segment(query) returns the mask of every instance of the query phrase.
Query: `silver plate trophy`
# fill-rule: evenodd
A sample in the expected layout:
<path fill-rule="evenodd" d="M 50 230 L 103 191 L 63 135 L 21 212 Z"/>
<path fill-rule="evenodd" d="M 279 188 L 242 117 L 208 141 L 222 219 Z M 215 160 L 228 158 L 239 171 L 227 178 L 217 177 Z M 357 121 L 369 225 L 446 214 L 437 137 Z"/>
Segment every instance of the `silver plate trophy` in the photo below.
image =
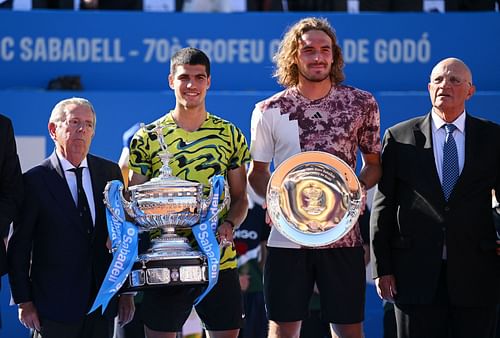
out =
<path fill-rule="evenodd" d="M 159 176 L 152 179 L 146 183 L 129 187 L 130 202 L 124 198 L 122 188 L 120 192 L 122 203 L 127 214 L 134 219 L 141 232 L 157 229 L 161 229 L 161 236 L 152 240 L 152 246 L 144 253 L 139 255 L 127 279 L 128 283 L 125 287 L 126 291 L 131 291 L 160 286 L 198 284 L 204 284 L 208 283 L 207 259 L 203 253 L 192 248 L 187 239 L 176 234 L 176 229 L 189 228 L 199 223 L 201 219 L 207 212 L 212 198 L 212 194 L 205 199 L 203 197 L 203 184 L 187 181 L 174 177 L 168 163 L 172 155 L 167 151 L 161 125 L 150 131 L 157 135 L 162 149 L 158 154 L 162 162 Z M 226 182 L 223 202 L 218 206 L 217 211 L 211 218 L 215 218 L 230 202 L 228 187 Z M 109 211 L 108 185 L 104 192 L 105 201 Z"/>
<path fill-rule="evenodd" d="M 276 229 L 283 235 L 292 241 L 304 247 L 320 247 L 329 245 L 343 237 L 356 223 L 361 211 L 362 191 L 360 184 L 353 170 L 342 160 L 335 156 L 328 153 L 316 151 L 298 153 L 282 163 L 273 173 L 268 184 L 266 197 L 268 213 Z"/>

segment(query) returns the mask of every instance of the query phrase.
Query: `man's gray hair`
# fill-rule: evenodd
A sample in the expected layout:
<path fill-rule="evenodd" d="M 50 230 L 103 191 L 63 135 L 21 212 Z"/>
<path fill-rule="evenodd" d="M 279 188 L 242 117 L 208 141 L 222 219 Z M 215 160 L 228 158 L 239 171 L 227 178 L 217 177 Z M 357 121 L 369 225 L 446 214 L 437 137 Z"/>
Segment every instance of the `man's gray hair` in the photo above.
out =
<path fill-rule="evenodd" d="M 66 112 L 67 114 L 66 106 L 73 104 L 79 106 L 87 106 L 91 111 L 93 115 L 94 130 L 96 123 L 96 114 L 93 106 L 90 101 L 84 98 L 74 97 L 65 99 L 57 103 L 52 110 L 49 120 L 49 123 L 65 122 L 66 118 Z"/>

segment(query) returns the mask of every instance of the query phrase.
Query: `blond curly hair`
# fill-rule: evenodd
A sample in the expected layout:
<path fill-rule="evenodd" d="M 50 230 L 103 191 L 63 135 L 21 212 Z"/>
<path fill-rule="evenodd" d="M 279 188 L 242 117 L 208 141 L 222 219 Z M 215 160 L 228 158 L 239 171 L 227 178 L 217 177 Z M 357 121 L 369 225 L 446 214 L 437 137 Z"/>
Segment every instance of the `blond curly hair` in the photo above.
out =
<path fill-rule="evenodd" d="M 285 34 L 283 39 L 280 44 L 278 51 L 273 58 L 276 68 L 273 76 L 277 78 L 278 83 L 286 87 L 294 86 L 298 84 L 299 76 L 298 68 L 296 59 L 300 40 L 302 35 L 307 32 L 313 30 L 317 30 L 325 32 L 332 39 L 332 51 L 333 61 L 330 76 L 332 83 L 337 84 L 341 83 L 345 78 L 343 71 L 344 66 L 344 62 L 341 49 L 338 44 L 335 32 L 327 20 L 323 18 L 309 17 L 301 20 L 294 24 Z"/>

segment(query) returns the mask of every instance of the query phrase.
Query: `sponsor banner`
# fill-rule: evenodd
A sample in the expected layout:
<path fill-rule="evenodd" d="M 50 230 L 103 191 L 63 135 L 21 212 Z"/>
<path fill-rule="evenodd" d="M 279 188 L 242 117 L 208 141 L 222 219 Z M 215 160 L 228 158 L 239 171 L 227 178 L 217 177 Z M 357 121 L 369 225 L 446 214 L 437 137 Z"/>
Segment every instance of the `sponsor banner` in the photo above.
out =
<path fill-rule="evenodd" d="M 287 27 L 306 15 L 305 13 L 181 13 L 53 11 L 0 11 L 0 89 L 45 88 L 50 80 L 65 75 L 78 75 L 85 90 L 161 90 L 166 88 L 170 56 L 182 47 L 191 46 L 205 50 L 212 62 L 212 71 L 215 75 L 212 85 L 213 90 L 275 90 L 280 89 L 272 75 L 273 69 L 272 58 Z M 481 90 L 499 89 L 500 67 L 500 44 L 495 43 L 500 32 L 500 13 L 393 13 L 383 14 L 313 13 L 328 19 L 336 30 L 345 57 L 347 82 L 371 91 L 384 90 L 421 90 L 421 84 L 427 82 L 430 69 L 440 59 L 451 56 L 462 58 L 474 71 L 475 82 L 481 83 Z M 484 66 L 484 58 L 488 58 L 488 67 Z"/>

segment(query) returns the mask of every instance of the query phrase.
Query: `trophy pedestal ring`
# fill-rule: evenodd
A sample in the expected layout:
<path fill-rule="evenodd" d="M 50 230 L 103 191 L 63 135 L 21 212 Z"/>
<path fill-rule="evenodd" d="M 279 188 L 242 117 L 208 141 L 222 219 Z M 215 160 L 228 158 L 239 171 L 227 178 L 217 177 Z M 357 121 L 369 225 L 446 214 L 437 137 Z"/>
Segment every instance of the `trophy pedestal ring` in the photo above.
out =
<path fill-rule="evenodd" d="M 187 239 L 179 236 L 173 233 L 174 229 L 170 229 L 159 238 L 152 240 L 153 244 L 147 253 L 139 255 L 138 259 L 134 264 L 131 272 L 128 278 L 128 286 L 125 291 L 135 291 L 149 288 L 157 286 L 193 285 L 198 285 L 208 283 L 207 264 L 206 258 L 201 252 L 193 250 L 190 246 Z"/>

